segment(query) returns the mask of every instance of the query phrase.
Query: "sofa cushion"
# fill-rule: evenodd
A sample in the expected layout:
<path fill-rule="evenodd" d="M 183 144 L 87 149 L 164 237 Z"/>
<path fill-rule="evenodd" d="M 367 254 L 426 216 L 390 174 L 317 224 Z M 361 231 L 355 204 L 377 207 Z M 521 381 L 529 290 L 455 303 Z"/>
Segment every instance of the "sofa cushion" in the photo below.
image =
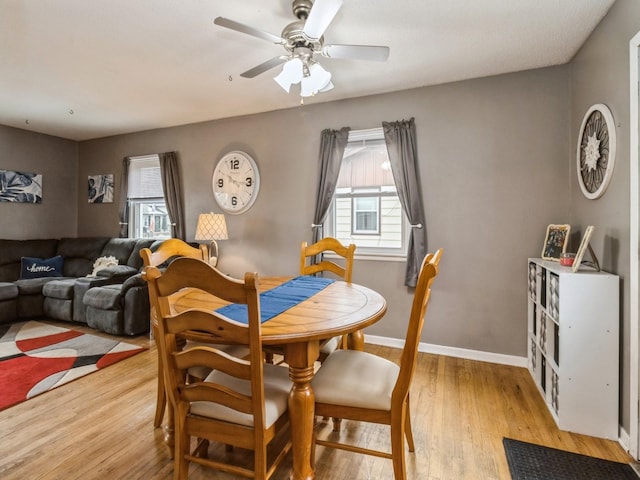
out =
<path fill-rule="evenodd" d="M 58 245 L 57 253 L 63 256 L 65 260 L 63 272 L 65 277 L 83 277 L 91 273 L 93 269 L 93 264 L 98 257 L 102 256 L 102 252 L 109 239 L 104 237 L 98 238 L 64 238 L 59 240 Z"/>
<path fill-rule="evenodd" d="M 100 255 L 101 256 L 113 256 L 118 260 L 118 264 L 122 265 L 127 264 L 133 250 L 136 245 L 137 241 L 136 239 L 122 238 L 111 238 L 104 247 Z"/>
<path fill-rule="evenodd" d="M 0 239 L 0 282 L 12 282 L 20 279 L 21 262 L 21 258 L 25 256 L 41 258 L 49 258 L 56 255 L 57 239 L 7 240 L 9 239 Z"/>
<path fill-rule="evenodd" d="M 18 288 L 15 284 L 11 283 L 4 282 L 0 282 L 0 301 L 4 301 L 14 299 L 18 296 Z"/>
<path fill-rule="evenodd" d="M 74 286 L 77 279 L 64 279 L 60 280 L 53 280 L 49 282 L 44 285 L 42 291 L 44 296 L 47 297 L 66 300 L 72 300 L 74 297 Z"/>
<path fill-rule="evenodd" d="M 42 290 L 44 285 L 50 281 L 59 280 L 59 277 L 39 277 L 41 278 L 25 279 L 20 279 L 13 283 L 17 286 L 20 296 L 29 295 L 42 294 Z"/>
<path fill-rule="evenodd" d="M 90 288 L 85 294 L 83 298 L 83 302 L 85 306 L 95 308 L 101 310 L 116 310 L 121 308 L 122 297 L 121 299 L 122 285 L 118 284 L 112 284 L 99 287 Z"/>
<path fill-rule="evenodd" d="M 64 260 L 62 256 L 59 255 L 54 257 L 46 259 L 31 257 L 22 257 L 21 262 L 21 270 L 20 279 L 28 279 L 44 277 L 63 277 L 63 270 Z"/>
<path fill-rule="evenodd" d="M 126 264 L 138 270 L 142 269 L 143 264 L 142 259 L 140 255 L 140 251 L 144 248 L 151 248 L 156 243 L 160 244 L 162 242 L 157 240 L 151 239 L 138 239 L 136 244 Z"/>
<path fill-rule="evenodd" d="M 96 278 L 105 278 L 124 277 L 128 277 L 137 273 L 136 269 L 128 265 L 119 265 L 107 267 L 96 272 Z"/>

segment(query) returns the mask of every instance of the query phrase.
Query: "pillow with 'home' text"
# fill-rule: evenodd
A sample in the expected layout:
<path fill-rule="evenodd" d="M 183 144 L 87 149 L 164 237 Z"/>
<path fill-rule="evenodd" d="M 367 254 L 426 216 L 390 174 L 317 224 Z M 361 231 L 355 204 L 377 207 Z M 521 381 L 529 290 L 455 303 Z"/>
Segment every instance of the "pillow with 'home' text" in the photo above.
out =
<path fill-rule="evenodd" d="M 63 257 L 59 255 L 48 259 L 28 257 L 21 257 L 21 279 L 27 279 L 45 277 L 63 277 Z"/>

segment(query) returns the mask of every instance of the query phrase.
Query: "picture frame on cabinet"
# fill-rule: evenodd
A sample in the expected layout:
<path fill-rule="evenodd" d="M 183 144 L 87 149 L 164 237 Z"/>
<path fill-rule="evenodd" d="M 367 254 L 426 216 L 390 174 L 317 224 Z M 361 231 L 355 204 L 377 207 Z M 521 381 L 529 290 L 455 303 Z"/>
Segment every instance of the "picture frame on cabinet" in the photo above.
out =
<path fill-rule="evenodd" d="M 567 247 L 571 228 L 570 224 L 550 224 L 547 228 L 544 244 L 541 257 L 546 260 L 557 261 L 559 262 L 561 254 L 565 252 Z"/>
<path fill-rule="evenodd" d="M 594 268 L 599 271 L 599 266 L 596 267 L 597 261 L 592 251 L 589 246 L 590 238 L 592 237 L 594 226 L 590 225 L 586 229 L 578 249 L 576 255 L 574 262 L 572 266 L 572 270 L 574 273 L 577 272 L 583 260 L 584 255 L 588 248 L 594 260 Z"/>

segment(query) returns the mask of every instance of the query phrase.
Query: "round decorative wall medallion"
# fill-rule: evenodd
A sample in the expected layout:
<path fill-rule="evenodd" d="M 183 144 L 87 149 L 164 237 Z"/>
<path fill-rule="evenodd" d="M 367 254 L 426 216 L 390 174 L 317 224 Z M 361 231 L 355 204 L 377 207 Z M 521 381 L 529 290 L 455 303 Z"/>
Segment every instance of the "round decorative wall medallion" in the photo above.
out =
<path fill-rule="evenodd" d="M 238 151 L 233 151 L 221 157 L 214 170 L 212 184 L 214 197 L 221 209 L 230 214 L 238 214 L 246 212 L 254 203 L 258 194 L 260 183 L 259 171 L 255 162 L 251 156 L 244 152 Z"/>
<path fill-rule="evenodd" d="M 594 104 L 587 112 L 581 125 L 577 148 L 577 173 L 579 184 L 584 195 L 589 199 L 596 199 L 603 195 L 611 179 L 615 163 L 616 145 L 616 135 L 613 117 L 608 107 L 603 104 Z"/>

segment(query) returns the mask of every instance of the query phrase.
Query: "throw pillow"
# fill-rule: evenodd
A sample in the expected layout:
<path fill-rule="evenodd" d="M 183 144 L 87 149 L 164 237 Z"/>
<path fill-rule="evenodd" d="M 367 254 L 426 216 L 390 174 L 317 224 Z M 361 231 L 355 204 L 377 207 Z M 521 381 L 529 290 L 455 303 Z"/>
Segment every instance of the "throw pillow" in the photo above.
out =
<path fill-rule="evenodd" d="M 93 265 L 93 270 L 91 274 L 86 276 L 91 277 L 96 277 L 98 271 L 111 266 L 117 266 L 119 262 L 117 258 L 113 256 L 104 256 L 96 259 Z"/>
<path fill-rule="evenodd" d="M 21 279 L 27 279 L 45 277 L 63 277 L 63 257 L 59 255 L 48 259 L 28 257 L 21 257 Z"/>

